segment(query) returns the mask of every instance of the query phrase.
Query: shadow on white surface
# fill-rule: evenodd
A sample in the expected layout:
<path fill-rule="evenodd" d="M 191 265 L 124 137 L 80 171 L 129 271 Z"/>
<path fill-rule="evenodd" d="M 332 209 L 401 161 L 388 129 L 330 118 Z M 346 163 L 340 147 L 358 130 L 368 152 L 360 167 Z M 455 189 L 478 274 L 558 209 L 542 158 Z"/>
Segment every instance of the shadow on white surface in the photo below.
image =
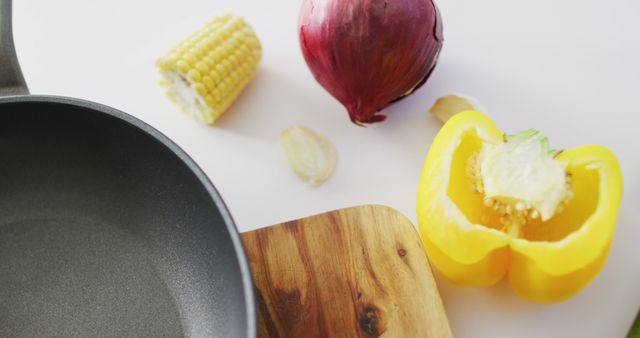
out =
<path fill-rule="evenodd" d="M 279 73 L 277 69 L 271 69 L 265 66 L 260 66 L 255 77 L 242 92 L 234 104 L 216 121 L 215 128 L 243 134 L 250 137 L 256 137 L 270 140 L 274 140 L 274 131 L 277 138 L 277 132 L 269 127 L 275 121 L 292 121 L 296 119 L 295 115 L 319 113 L 310 110 L 321 105 L 317 98 L 310 95 L 305 91 L 301 90 L 299 85 L 291 81 L 283 74 Z M 308 111 L 303 111 L 281 108 L 282 102 L 287 100 L 307 103 Z M 262 100 L 258 101 L 252 99 L 259 95 Z"/>

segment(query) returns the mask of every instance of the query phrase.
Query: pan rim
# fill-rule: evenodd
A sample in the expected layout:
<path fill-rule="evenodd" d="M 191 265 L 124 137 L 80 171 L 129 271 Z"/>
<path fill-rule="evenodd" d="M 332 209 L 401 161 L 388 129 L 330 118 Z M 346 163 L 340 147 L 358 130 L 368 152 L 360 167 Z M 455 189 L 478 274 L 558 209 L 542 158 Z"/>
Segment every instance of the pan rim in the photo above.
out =
<path fill-rule="evenodd" d="M 217 208 L 230 235 L 240 270 L 243 292 L 245 296 L 245 303 L 247 322 L 246 337 L 257 338 L 257 319 L 254 286 L 246 252 L 242 243 L 239 232 L 231 214 L 220 194 L 205 173 L 185 151 L 165 135 L 145 122 L 131 115 L 112 107 L 92 101 L 70 97 L 51 95 L 13 95 L 0 97 L 0 105 L 7 103 L 39 103 L 65 105 L 79 107 L 87 109 L 111 116 L 132 126 L 152 137 L 174 154 L 187 166 L 205 188 Z"/>

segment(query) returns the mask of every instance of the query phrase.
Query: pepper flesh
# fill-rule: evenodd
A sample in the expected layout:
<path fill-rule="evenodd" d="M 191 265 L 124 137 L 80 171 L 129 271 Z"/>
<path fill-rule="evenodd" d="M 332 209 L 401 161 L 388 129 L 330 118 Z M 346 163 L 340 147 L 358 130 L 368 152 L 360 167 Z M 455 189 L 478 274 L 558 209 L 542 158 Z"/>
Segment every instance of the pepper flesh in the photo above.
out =
<path fill-rule="evenodd" d="M 427 157 L 419 186 L 417 210 L 421 236 L 430 261 L 451 281 L 462 286 L 483 287 L 492 285 L 506 277 L 514 291 L 523 298 L 536 302 L 551 303 L 568 299 L 588 284 L 604 265 L 613 236 L 622 190 L 622 178 L 618 163 L 612 152 L 603 146 L 588 145 L 561 152 L 554 159 L 564 164 L 571 179 L 573 197 L 562 210 L 546 221 L 536 219 L 523 224 L 517 233 L 509 233 L 499 221 L 503 215 L 485 205 L 483 194 L 474 190 L 467 172 L 468 159 L 478 153 L 485 143 L 497 145 L 505 142 L 504 136 L 488 117 L 477 111 L 466 111 L 456 115 L 447 122 L 435 138 Z"/>

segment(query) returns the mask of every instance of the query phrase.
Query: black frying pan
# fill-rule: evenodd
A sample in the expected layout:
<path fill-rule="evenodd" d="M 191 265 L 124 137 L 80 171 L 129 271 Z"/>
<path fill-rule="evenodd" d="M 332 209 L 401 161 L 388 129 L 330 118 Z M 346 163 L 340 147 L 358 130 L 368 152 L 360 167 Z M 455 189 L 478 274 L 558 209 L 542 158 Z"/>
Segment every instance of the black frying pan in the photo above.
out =
<path fill-rule="evenodd" d="M 0 97 L 0 126 L 0 337 L 58 336 L 63 337 L 154 337 L 167 336 L 256 337 L 256 322 L 252 283 L 245 255 L 235 226 L 216 190 L 196 164 L 170 140 L 146 124 L 120 111 L 95 103 L 64 97 L 29 95 L 16 59 L 11 36 L 11 0 L 0 0 Z"/>

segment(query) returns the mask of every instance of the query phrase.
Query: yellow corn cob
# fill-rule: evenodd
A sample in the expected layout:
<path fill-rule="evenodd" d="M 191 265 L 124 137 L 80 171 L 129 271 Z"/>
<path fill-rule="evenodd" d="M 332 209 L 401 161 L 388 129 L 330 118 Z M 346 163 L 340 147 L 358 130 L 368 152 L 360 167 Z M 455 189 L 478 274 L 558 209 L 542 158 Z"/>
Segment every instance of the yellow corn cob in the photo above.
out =
<path fill-rule="evenodd" d="M 252 28 L 240 16 L 229 14 L 215 18 L 179 44 L 157 63 L 161 74 L 161 84 L 166 87 L 167 96 L 179 105 L 184 112 L 194 116 L 204 123 L 211 124 L 227 110 L 255 74 L 262 51 L 260 43 Z"/>

